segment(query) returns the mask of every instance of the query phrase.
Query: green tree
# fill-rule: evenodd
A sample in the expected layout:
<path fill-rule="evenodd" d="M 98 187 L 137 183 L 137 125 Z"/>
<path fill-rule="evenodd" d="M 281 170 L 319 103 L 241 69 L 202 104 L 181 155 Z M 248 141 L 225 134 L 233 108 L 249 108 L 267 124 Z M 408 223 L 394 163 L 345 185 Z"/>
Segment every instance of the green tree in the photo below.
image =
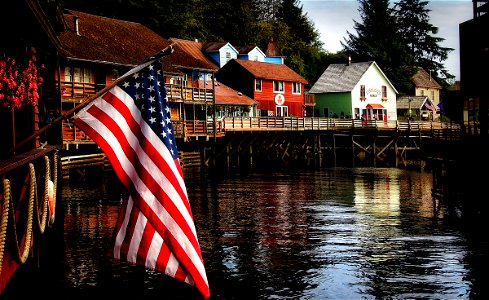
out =
<path fill-rule="evenodd" d="M 319 35 L 298 0 L 218 0 L 214 1 L 194 0 L 107 0 L 101 1 L 89 0 L 65 1 L 63 7 L 98 15 L 141 23 L 166 38 L 171 37 L 192 40 L 197 39 L 201 41 L 226 41 L 236 46 L 255 45 L 265 51 L 270 38 L 274 37 L 285 58 L 285 63 L 312 83 L 317 80 L 327 66 L 328 54 L 323 49 L 323 44 L 319 39 Z"/>
<path fill-rule="evenodd" d="M 286 64 L 307 79 L 311 83 L 319 78 L 326 66 L 321 65 L 324 60 L 325 53 L 323 49 L 323 44 L 320 40 L 318 31 L 314 27 L 312 22 L 304 11 L 298 0 L 282 0 L 278 8 L 276 16 L 276 35 L 282 52 L 286 57 Z"/>
<path fill-rule="evenodd" d="M 351 55 L 353 61 L 367 61 L 372 60 L 376 62 L 396 88 L 400 94 L 407 94 L 412 93 L 413 85 L 411 78 L 414 74 L 416 70 L 413 64 L 413 59 L 407 46 L 400 32 L 397 21 L 388 0 L 359 0 L 360 5 L 359 10 L 361 22 L 354 21 L 354 25 L 357 35 L 347 31 L 347 35 L 341 43 L 347 53 Z"/>
<path fill-rule="evenodd" d="M 453 48 L 442 47 L 438 45 L 446 39 L 434 36 L 438 33 L 438 28 L 429 23 L 429 14 L 430 10 L 426 7 L 429 1 L 411 0 L 399 0 L 394 7 L 394 12 L 398 23 L 402 30 L 400 33 L 409 49 L 415 65 L 422 67 L 427 71 L 431 72 L 441 84 L 448 87 L 448 81 L 454 80 L 454 76 L 447 71 L 442 63 L 448 58 L 448 53 L 454 50 Z"/>

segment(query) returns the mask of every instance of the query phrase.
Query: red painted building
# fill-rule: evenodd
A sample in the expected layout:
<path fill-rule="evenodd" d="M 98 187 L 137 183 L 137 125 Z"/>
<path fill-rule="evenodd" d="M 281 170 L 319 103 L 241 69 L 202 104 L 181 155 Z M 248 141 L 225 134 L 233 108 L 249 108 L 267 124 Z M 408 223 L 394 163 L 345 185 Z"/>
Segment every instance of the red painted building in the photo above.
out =
<path fill-rule="evenodd" d="M 308 83 L 304 78 L 284 64 L 279 64 L 247 60 L 232 59 L 216 73 L 216 77 L 219 81 L 257 101 L 258 101 L 257 111 L 257 115 L 262 116 L 293 116 L 300 117 L 304 116 L 305 106 L 304 85 Z"/>

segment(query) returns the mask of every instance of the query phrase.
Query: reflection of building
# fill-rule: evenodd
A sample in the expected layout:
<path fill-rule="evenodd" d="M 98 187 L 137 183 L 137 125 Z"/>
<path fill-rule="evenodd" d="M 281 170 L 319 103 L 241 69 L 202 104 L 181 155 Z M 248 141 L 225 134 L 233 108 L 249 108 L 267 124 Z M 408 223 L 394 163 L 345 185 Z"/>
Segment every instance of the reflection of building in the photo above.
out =
<path fill-rule="evenodd" d="M 375 178 L 360 176 L 355 176 L 354 187 L 354 194 L 355 192 L 354 200 L 355 206 L 360 212 L 375 215 L 381 215 L 398 216 L 400 213 L 400 190 L 398 178 L 391 174 L 386 173 L 384 180 L 379 180 Z M 399 220 L 394 218 L 391 220 L 395 223 L 399 222 Z"/>
<path fill-rule="evenodd" d="M 459 26 L 460 44 L 460 59 L 461 87 L 464 104 L 464 122 L 470 134 L 488 136 L 489 91 L 487 85 L 489 82 L 489 74 L 487 71 L 489 68 L 489 37 L 487 30 L 489 27 L 489 3 L 485 0 L 473 0 L 474 12 L 473 19 L 460 24 Z"/>

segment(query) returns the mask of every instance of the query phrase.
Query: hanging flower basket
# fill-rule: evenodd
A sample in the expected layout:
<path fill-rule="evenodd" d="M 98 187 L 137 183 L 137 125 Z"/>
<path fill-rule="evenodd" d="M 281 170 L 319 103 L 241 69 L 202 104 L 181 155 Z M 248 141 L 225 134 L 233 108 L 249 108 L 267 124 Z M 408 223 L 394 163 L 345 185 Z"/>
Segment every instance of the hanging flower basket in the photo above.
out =
<path fill-rule="evenodd" d="M 12 139 L 11 146 L 15 147 L 16 141 L 15 110 L 31 104 L 33 106 L 39 101 L 39 94 L 38 90 L 44 79 L 40 76 L 39 72 L 44 66 L 38 68 L 35 64 L 33 60 L 29 60 L 27 65 L 18 64 L 15 59 L 9 58 L 5 59 L 0 59 L 0 110 L 4 111 L 1 115 L 5 117 L 5 110 L 10 114 L 11 130 L 11 137 Z"/>
<path fill-rule="evenodd" d="M 26 66 L 17 63 L 15 59 L 9 58 L 4 59 L 0 59 L 0 107 L 19 108 L 25 105 L 32 105 L 36 104 L 39 98 L 38 90 L 44 80 L 39 73 L 39 69 L 32 60 L 29 60 Z M 44 66 L 39 67 L 44 69 Z"/>

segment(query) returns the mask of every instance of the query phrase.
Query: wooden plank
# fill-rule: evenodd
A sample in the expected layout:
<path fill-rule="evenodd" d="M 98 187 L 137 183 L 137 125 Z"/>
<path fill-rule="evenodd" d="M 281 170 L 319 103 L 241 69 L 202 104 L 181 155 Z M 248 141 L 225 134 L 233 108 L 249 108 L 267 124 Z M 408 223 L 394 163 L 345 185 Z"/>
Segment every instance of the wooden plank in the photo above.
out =
<path fill-rule="evenodd" d="M 15 169 L 21 166 L 29 163 L 37 159 L 55 151 L 56 147 L 47 145 L 47 147 L 34 149 L 27 152 L 16 155 L 8 159 L 0 161 L 0 175 L 6 174 L 6 173 Z"/>

